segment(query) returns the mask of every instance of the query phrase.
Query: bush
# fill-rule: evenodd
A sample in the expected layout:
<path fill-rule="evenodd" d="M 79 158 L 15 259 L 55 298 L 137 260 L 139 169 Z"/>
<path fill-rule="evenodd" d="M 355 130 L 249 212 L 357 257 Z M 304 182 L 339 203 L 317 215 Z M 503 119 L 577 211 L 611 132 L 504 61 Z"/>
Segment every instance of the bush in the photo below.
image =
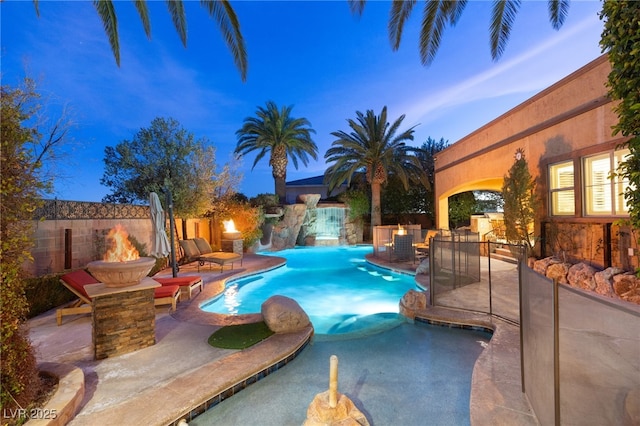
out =
<path fill-rule="evenodd" d="M 34 278 L 26 279 L 25 293 L 29 306 L 28 318 L 32 318 L 57 307 L 77 299 L 77 296 L 70 291 L 60 283 L 60 277 L 64 274 L 53 274 Z"/>

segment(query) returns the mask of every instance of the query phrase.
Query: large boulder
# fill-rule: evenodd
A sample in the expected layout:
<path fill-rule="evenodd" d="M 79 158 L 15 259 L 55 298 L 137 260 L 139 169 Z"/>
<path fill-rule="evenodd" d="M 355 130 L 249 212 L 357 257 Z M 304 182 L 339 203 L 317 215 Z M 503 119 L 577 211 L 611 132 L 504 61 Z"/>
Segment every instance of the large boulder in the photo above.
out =
<path fill-rule="evenodd" d="M 571 286 L 591 291 L 595 290 L 596 286 L 594 274 L 598 271 L 586 263 L 581 262 L 571 266 L 567 275 L 568 282 Z"/>
<path fill-rule="evenodd" d="M 551 257 L 546 257 L 548 258 L 541 259 L 534 262 L 534 268 L 533 266 L 534 271 L 544 276 L 546 276 L 546 272 L 548 267 L 553 264 L 562 263 L 557 258 Z"/>
<path fill-rule="evenodd" d="M 285 333 L 298 331 L 303 329 L 310 325 L 309 317 L 296 301 L 287 297 L 279 295 L 275 295 L 266 300 L 261 307 L 261 311 L 263 318 L 269 329 L 277 333 Z"/>
<path fill-rule="evenodd" d="M 626 273 L 613 276 L 613 291 L 622 299 L 633 303 L 640 304 L 640 278 L 631 273 Z"/>
<path fill-rule="evenodd" d="M 552 263 L 547 267 L 546 272 L 546 276 L 552 280 L 556 280 L 560 283 L 567 284 L 568 282 L 567 276 L 570 269 L 572 265 L 569 263 Z"/>
<path fill-rule="evenodd" d="M 595 292 L 598 294 L 609 297 L 614 297 L 615 295 L 613 288 L 613 276 L 620 274 L 624 272 L 621 268 L 609 267 L 602 271 L 597 272 L 594 274 L 595 286 L 596 284 Z"/>
<path fill-rule="evenodd" d="M 306 204 L 295 204 L 293 205 L 288 205 L 284 207 L 284 214 L 281 220 L 274 225 L 272 232 L 272 250 L 280 250 L 295 247 L 298 235 L 302 226 L 307 209 Z"/>

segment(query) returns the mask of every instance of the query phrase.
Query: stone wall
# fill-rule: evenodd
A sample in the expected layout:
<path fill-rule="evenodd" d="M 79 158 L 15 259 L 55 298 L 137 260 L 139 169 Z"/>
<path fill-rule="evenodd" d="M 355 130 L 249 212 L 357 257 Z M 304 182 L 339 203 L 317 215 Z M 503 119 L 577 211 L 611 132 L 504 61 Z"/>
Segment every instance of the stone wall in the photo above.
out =
<path fill-rule="evenodd" d="M 640 304 L 640 279 L 633 274 L 622 269 L 611 267 L 601 270 L 585 263 L 581 262 L 573 264 L 554 257 L 548 257 L 543 259 L 533 261 L 532 269 L 536 272 L 560 283 L 565 284 L 604 296 L 627 301 L 633 303 Z"/>

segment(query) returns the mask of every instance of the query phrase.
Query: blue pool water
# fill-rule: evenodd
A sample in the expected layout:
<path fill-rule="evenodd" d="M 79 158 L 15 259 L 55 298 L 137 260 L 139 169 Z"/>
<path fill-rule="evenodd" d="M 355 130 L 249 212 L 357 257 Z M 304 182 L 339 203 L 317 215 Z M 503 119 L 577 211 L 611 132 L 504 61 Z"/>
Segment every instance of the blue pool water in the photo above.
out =
<path fill-rule="evenodd" d="M 271 271 L 230 282 L 222 295 L 202 305 L 204 311 L 228 314 L 243 314 L 260 312 L 262 303 L 272 295 L 282 295 L 295 299 L 310 317 L 316 334 L 333 335 L 366 331 L 399 323 L 398 306 L 400 299 L 408 290 L 416 287 L 414 277 L 410 275 L 394 273 L 367 263 L 364 256 L 372 251 L 372 246 L 339 247 L 316 247 L 291 249 L 270 253 L 287 259 L 286 265 Z"/>

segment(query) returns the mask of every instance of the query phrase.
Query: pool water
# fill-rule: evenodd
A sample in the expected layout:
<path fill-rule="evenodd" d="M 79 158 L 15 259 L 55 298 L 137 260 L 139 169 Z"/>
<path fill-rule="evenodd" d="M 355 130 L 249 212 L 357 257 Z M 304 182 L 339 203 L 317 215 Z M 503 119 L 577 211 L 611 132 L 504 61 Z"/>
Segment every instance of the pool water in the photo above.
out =
<path fill-rule="evenodd" d="M 296 300 L 309 316 L 316 335 L 337 335 L 349 333 L 365 333 L 394 326 L 402 322 L 398 314 L 400 298 L 410 289 L 416 288 L 414 276 L 397 273 L 366 263 L 365 256 L 373 251 L 371 246 L 338 247 L 315 247 L 290 249 L 267 254 L 287 258 L 287 265 L 268 272 L 247 277 L 228 283 L 225 293 L 201 306 L 204 311 L 234 315 L 260 312 L 262 303 L 273 295 L 283 295 Z"/>

